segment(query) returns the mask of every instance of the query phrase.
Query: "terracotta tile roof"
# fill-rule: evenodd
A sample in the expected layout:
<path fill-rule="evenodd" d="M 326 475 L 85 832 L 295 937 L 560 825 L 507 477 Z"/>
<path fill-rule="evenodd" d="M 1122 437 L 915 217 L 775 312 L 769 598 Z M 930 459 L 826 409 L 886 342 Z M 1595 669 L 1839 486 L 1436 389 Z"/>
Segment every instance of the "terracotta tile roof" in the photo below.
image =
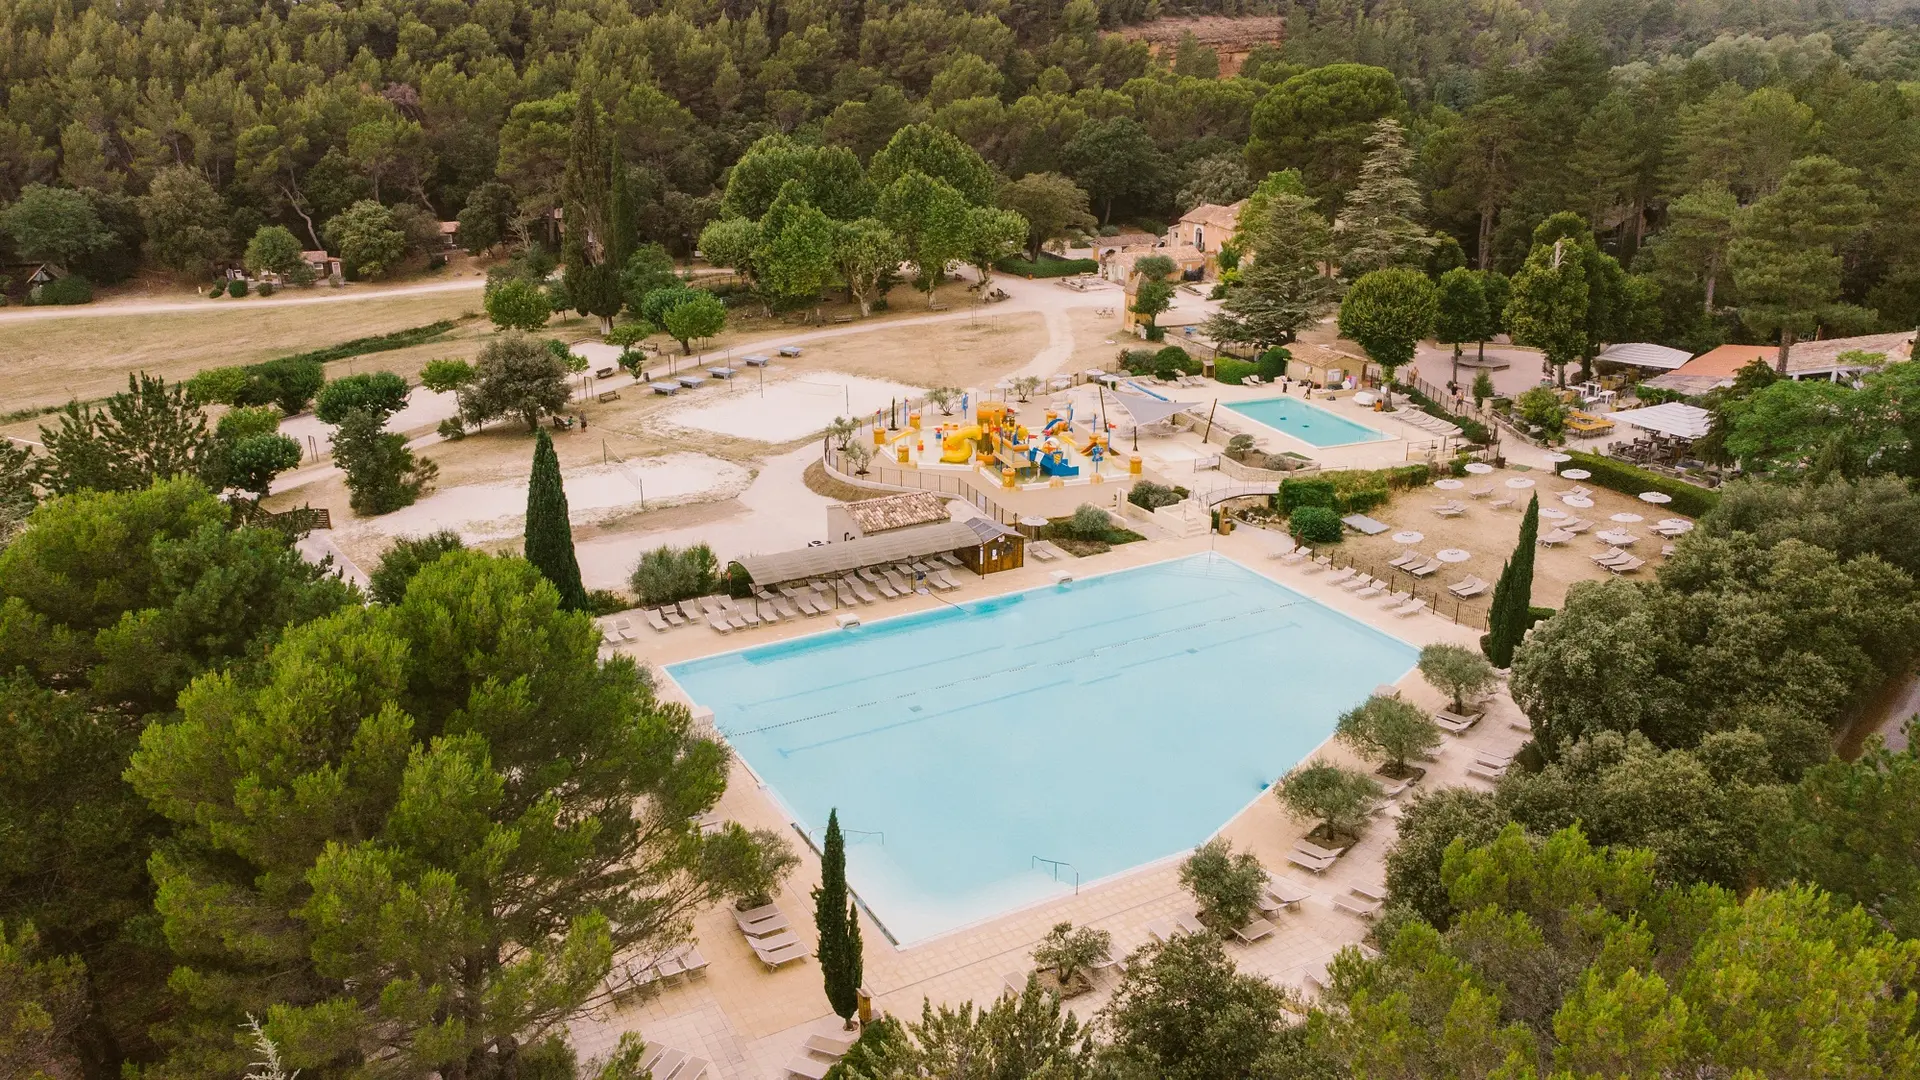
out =
<path fill-rule="evenodd" d="M 1193 208 L 1179 219 L 1181 224 L 1197 224 L 1232 229 L 1237 227 L 1240 210 L 1245 200 L 1229 205 L 1205 203 Z"/>
<path fill-rule="evenodd" d="M 870 536 L 884 531 L 950 520 L 945 498 L 936 493 L 922 491 L 882 497 L 847 504 L 845 508 L 864 534 Z"/>
<path fill-rule="evenodd" d="M 1756 359 L 1769 364 L 1774 362 L 1777 351 L 1775 347 L 1766 345 L 1723 345 L 1695 357 L 1675 370 L 1673 374 L 1694 377 L 1720 377 L 1731 378 L 1742 368 Z"/>

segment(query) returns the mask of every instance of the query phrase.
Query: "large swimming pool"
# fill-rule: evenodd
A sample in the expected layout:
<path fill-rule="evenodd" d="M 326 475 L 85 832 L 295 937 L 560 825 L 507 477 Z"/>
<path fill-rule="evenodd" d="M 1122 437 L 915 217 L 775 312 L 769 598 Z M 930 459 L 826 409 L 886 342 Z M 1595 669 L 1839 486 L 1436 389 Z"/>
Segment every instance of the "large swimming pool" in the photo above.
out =
<path fill-rule="evenodd" d="M 898 943 L 915 942 L 1094 881 L 1179 852 L 1202 842 L 1329 735 L 1339 713 L 1414 666 L 1416 649 L 1211 553 L 1093 578 L 672 665 L 666 670 L 696 702 L 714 710 L 717 726 L 793 817 L 817 839 L 833 807 L 848 833 L 849 883 Z"/>
<path fill-rule="evenodd" d="M 1294 397 L 1282 396 L 1227 404 L 1228 408 L 1264 425 L 1299 439 L 1316 447 L 1331 447 L 1361 442 L 1382 440 L 1389 437 L 1381 432 Z"/>

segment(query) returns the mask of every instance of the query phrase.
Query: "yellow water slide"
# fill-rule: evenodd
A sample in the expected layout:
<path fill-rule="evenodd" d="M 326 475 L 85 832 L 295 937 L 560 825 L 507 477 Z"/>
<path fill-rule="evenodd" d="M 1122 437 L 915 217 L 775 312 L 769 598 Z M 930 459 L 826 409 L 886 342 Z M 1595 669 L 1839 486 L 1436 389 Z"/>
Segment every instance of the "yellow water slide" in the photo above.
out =
<path fill-rule="evenodd" d="M 957 429 L 944 437 L 941 461 L 945 463 L 967 464 L 974 458 L 976 444 L 983 434 L 978 424 Z"/>

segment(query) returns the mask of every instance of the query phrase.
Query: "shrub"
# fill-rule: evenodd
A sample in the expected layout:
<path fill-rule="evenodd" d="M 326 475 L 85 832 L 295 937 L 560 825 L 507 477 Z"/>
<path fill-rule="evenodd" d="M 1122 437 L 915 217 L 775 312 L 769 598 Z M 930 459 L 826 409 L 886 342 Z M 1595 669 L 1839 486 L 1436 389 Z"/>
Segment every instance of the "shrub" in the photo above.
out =
<path fill-rule="evenodd" d="M 249 376 L 248 385 L 234 402 L 241 405 L 277 404 L 285 415 L 292 416 L 304 411 L 325 383 L 324 371 L 320 362 L 293 357 L 284 357 L 249 366 L 246 370 Z"/>
<path fill-rule="evenodd" d="M 1364 488 L 1342 493 L 1339 508 L 1343 513 L 1350 514 L 1365 513 L 1389 501 L 1390 493 L 1383 487 L 1376 488 Z"/>
<path fill-rule="evenodd" d="M 725 572 L 728 595 L 735 599 L 743 599 L 752 595 L 752 581 L 750 575 L 741 562 L 729 562 Z"/>
<path fill-rule="evenodd" d="M 1179 877 L 1182 885 L 1192 893 L 1199 905 L 1202 919 L 1224 934 L 1249 922 L 1257 908 L 1266 883 L 1266 872 L 1257 857 L 1251 852 L 1234 853 L 1230 842 L 1223 837 L 1215 837 L 1199 847 L 1182 864 Z"/>
<path fill-rule="evenodd" d="M 248 287 L 245 279 L 236 278 L 229 281 L 227 285 L 228 296 L 235 298 L 240 298 L 247 295 Z"/>
<path fill-rule="evenodd" d="M 1568 411 L 1561 399 L 1552 389 L 1545 387 L 1536 387 L 1521 394 L 1514 402 L 1515 409 L 1523 420 L 1549 438 L 1556 437 L 1563 432 Z"/>
<path fill-rule="evenodd" d="M 466 433 L 465 425 L 457 415 L 442 420 L 436 428 L 437 434 L 447 441 L 457 441 L 464 438 Z"/>
<path fill-rule="evenodd" d="M 1088 504 L 1081 504 L 1063 525 L 1076 538 L 1086 540 L 1103 540 L 1112 526 L 1111 518 L 1104 509 Z"/>
<path fill-rule="evenodd" d="M 30 300 L 33 305 L 56 306 L 90 303 L 94 296 L 91 284 L 85 277 L 78 274 L 70 274 L 65 277 L 48 282 L 35 288 L 30 295 Z"/>
<path fill-rule="evenodd" d="M 1178 346 L 1168 346 L 1155 353 L 1155 369 L 1157 374 L 1169 367 L 1179 374 L 1196 375 L 1203 369 L 1200 361 L 1192 357 L 1185 349 Z"/>
<path fill-rule="evenodd" d="M 1140 376 L 1153 373 L 1155 354 L 1152 350 L 1122 350 L 1118 359 L 1122 368 L 1130 375 Z"/>
<path fill-rule="evenodd" d="M 1242 385 L 1245 377 L 1257 372 L 1257 364 L 1228 356 L 1223 354 L 1216 357 L 1214 367 L 1215 378 L 1218 382 L 1229 385 Z"/>
<path fill-rule="evenodd" d="M 714 591 L 718 570 L 717 558 L 705 543 L 683 548 L 663 546 L 644 553 L 630 575 L 631 590 L 642 605 L 653 606 L 706 595 Z"/>
<path fill-rule="evenodd" d="M 1251 435 L 1242 433 L 1232 436 L 1228 441 L 1225 448 L 1225 452 L 1227 456 L 1236 460 L 1244 458 L 1248 452 L 1254 450 L 1255 438 Z"/>
<path fill-rule="evenodd" d="M 261 297 L 269 297 L 275 292 L 275 285 L 271 282 L 261 282 L 257 289 L 257 294 Z"/>
<path fill-rule="evenodd" d="M 1342 540 L 1343 528 L 1339 514 L 1333 509 L 1317 506 L 1303 506 L 1289 512 L 1288 531 L 1297 541 L 1317 544 L 1334 543 Z"/>
<path fill-rule="evenodd" d="M 1590 483 L 1633 496 L 1648 491 L 1659 491 L 1672 497 L 1672 502 L 1666 505 L 1673 511 L 1691 518 L 1702 517 L 1720 502 L 1720 494 L 1645 470 L 1631 464 L 1595 454 L 1573 451 L 1571 461 L 1562 466 L 1585 469 L 1591 473 Z"/>
<path fill-rule="evenodd" d="M 325 423 L 336 424 L 350 411 L 359 409 L 384 419 L 405 407 L 410 390 L 404 378 L 394 373 L 381 371 L 354 374 L 326 383 L 314 401 L 315 417 Z"/>
<path fill-rule="evenodd" d="M 623 611 L 631 606 L 625 597 L 613 590 L 597 589 L 587 591 L 587 611 L 594 616 L 601 616 L 613 614 Z"/>
<path fill-rule="evenodd" d="M 1333 481 L 1326 479 L 1290 479 L 1281 481 L 1277 507 L 1281 512 L 1290 514 L 1298 508 L 1311 507 L 1334 508 L 1338 503 Z"/>
<path fill-rule="evenodd" d="M 1266 380 L 1275 380 L 1285 375 L 1291 355 L 1289 350 L 1279 347 L 1273 347 L 1262 352 L 1256 362 L 1259 375 Z"/>
<path fill-rule="evenodd" d="M 1166 332 L 1165 328 L 1156 324 L 1146 328 L 1145 335 L 1145 340 L 1152 342 L 1159 342 L 1164 341 Z"/>
<path fill-rule="evenodd" d="M 1133 486 L 1127 495 L 1128 501 L 1149 511 L 1163 507 L 1174 505 L 1184 500 L 1188 494 L 1186 489 L 1167 486 L 1148 481 L 1141 481 Z"/>

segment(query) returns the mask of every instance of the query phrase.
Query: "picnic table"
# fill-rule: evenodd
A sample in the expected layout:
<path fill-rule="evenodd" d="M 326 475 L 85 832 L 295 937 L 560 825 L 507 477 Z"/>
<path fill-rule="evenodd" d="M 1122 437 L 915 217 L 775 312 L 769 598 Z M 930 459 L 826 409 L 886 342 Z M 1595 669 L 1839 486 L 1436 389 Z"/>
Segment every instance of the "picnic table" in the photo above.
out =
<path fill-rule="evenodd" d="M 704 377 L 689 375 L 687 376 L 679 376 L 677 380 L 680 386 L 689 389 L 696 389 L 703 385 L 707 381 Z"/>
<path fill-rule="evenodd" d="M 802 355 L 801 347 L 790 345 L 778 347 L 777 353 L 780 357 L 798 357 Z"/>
<path fill-rule="evenodd" d="M 743 356 L 742 361 L 747 367 L 765 367 L 771 362 L 767 356 L 758 354 Z"/>
<path fill-rule="evenodd" d="M 727 366 L 717 366 L 706 369 L 709 375 L 723 380 L 732 378 L 737 373 L 735 369 Z"/>

